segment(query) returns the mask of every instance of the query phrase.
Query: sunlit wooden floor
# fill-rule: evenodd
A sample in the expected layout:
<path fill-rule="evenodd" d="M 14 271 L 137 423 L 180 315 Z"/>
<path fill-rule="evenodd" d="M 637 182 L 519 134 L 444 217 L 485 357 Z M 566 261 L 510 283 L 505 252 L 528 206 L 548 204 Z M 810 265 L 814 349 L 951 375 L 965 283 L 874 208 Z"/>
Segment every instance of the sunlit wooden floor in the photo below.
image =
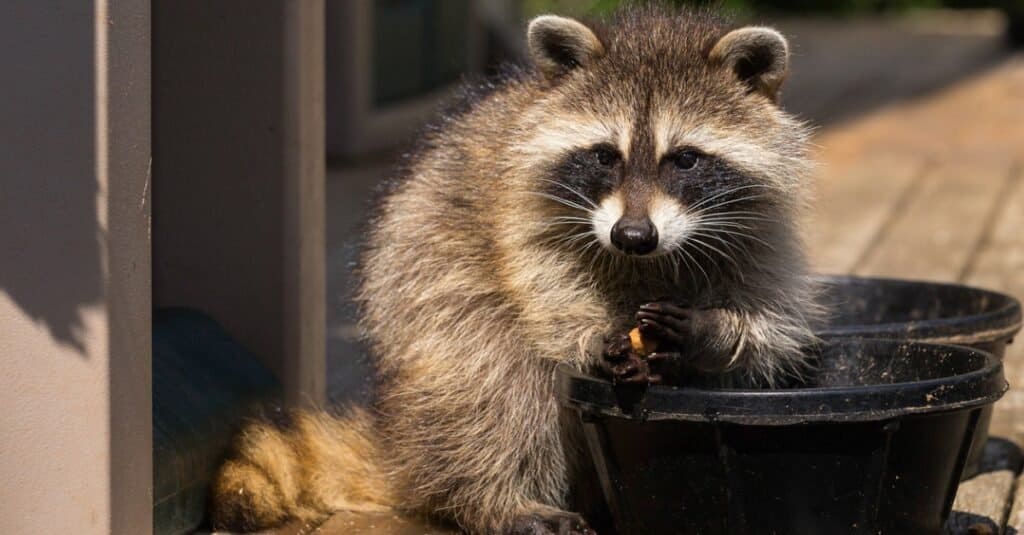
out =
<path fill-rule="evenodd" d="M 986 287 L 1024 298 L 1024 55 L 1017 55 L 993 69 L 924 98 L 888 107 L 821 132 L 819 139 L 818 199 L 807 228 L 814 263 L 820 271 L 962 282 Z M 1024 530 L 1024 493 L 1017 492 L 1017 504 L 1012 503 L 1020 468 L 1004 457 L 1008 450 L 995 448 L 990 471 L 963 484 L 954 509 L 978 515 L 954 517 L 961 529 L 978 522 Z M 1011 389 L 997 405 L 991 434 L 1024 445 L 1024 338 L 1009 347 L 1004 362 Z"/>

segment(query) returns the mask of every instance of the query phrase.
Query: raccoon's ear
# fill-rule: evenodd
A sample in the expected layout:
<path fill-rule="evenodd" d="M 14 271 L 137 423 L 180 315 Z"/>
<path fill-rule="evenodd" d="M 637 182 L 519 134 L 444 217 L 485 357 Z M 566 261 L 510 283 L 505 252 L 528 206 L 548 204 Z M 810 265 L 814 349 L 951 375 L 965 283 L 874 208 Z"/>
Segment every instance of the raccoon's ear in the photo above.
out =
<path fill-rule="evenodd" d="M 591 29 L 574 19 L 551 15 L 543 15 L 535 18 L 529 23 L 527 34 L 529 54 L 537 67 L 549 78 L 557 77 L 578 67 L 585 66 L 605 53 L 604 46 Z"/>
<path fill-rule="evenodd" d="M 730 70 L 738 78 L 749 86 L 752 91 L 760 92 L 773 101 L 777 101 L 779 89 L 788 71 L 789 45 L 784 36 L 776 30 L 766 27 L 746 27 L 731 31 L 720 39 L 714 46 L 709 55 L 710 63 L 720 65 Z"/>

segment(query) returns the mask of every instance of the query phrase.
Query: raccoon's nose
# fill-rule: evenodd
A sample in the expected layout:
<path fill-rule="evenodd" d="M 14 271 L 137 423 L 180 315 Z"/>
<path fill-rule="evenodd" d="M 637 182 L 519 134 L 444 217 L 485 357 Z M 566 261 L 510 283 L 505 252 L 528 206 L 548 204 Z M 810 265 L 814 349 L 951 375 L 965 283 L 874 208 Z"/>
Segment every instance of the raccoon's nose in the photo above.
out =
<path fill-rule="evenodd" d="M 657 230 L 649 218 L 620 218 L 611 229 L 611 243 L 625 254 L 644 255 L 656 250 L 658 241 L 658 235 Z"/>

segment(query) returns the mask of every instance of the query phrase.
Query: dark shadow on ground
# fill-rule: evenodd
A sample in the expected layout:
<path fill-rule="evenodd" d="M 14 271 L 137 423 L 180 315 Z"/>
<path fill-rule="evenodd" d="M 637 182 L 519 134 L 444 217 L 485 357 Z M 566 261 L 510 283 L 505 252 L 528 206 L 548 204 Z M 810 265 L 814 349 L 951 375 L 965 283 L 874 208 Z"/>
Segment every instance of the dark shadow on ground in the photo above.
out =
<path fill-rule="evenodd" d="M 939 90 L 991 67 L 1010 53 L 1005 37 L 987 23 L 978 28 L 953 21 L 924 21 L 918 24 L 902 19 L 784 19 L 772 23 L 791 39 L 792 53 L 791 74 L 783 90 L 783 107 L 818 126 L 829 126 L 890 104 L 922 96 Z"/>

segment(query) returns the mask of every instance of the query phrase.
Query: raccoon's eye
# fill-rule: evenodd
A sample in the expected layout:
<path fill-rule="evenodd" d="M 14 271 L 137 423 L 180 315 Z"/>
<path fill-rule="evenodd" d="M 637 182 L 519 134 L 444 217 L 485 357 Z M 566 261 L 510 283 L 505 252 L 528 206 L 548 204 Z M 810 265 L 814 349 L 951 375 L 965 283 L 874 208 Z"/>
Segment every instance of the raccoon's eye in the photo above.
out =
<path fill-rule="evenodd" d="M 685 150 L 676 154 L 672 159 L 676 168 L 682 170 L 690 170 L 697 166 L 700 159 L 700 155 L 698 152 L 691 150 Z"/>
<path fill-rule="evenodd" d="M 592 151 L 594 157 L 598 164 L 605 167 L 610 167 L 616 164 L 620 158 L 618 152 L 613 148 L 606 146 L 597 146 Z"/>

